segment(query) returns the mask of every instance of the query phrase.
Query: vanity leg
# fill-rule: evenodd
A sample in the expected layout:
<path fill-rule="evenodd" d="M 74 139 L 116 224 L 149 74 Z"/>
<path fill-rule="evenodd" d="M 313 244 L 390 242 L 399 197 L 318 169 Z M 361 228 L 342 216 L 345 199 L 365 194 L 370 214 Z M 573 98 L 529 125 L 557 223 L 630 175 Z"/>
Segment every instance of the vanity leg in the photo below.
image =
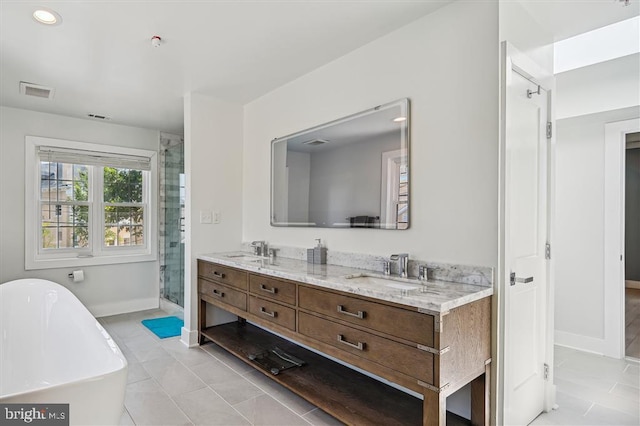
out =
<path fill-rule="evenodd" d="M 471 422 L 473 426 L 488 426 L 490 421 L 489 417 L 490 397 L 490 364 L 486 364 L 485 373 L 475 379 L 471 383 Z"/>
<path fill-rule="evenodd" d="M 438 392 L 427 390 L 423 392 L 424 397 L 423 410 L 423 426 L 446 426 L 446 396 L 444 396 L 442 392 Z"/>
<path fill-rule="evenodd" d="M 206 328 L 206 304 L 207 304 L 204 300 L 200 299 L 200 306 L 198 310 L 198 343 L 201 345 L 205 343 L 205 338 L 202 334 L 201 331 Z"/>

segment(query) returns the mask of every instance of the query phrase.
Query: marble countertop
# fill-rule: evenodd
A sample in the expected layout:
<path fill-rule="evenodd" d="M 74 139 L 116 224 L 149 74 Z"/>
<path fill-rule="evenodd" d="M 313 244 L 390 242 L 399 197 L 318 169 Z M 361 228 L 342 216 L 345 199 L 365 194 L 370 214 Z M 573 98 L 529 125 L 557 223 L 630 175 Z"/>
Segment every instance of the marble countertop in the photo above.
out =
<path fill-rule="evenodd" d="M 312 264 L 300 260 L 281 257 L 277 257 L 273 260 L 258 257 L 246 252 L 225 252 L 198 255 L 198 259 L 275 277 L 287 279 L 325 288 L 416 307 L 427 313 L 444 313 L 455 308 L 492 295 L 493 291 L 492 287 L 443 281 L 420 281 L 416 279 L 404 279 L 397 276 L 384 276 L 378 272 L 344 266 Z"/>

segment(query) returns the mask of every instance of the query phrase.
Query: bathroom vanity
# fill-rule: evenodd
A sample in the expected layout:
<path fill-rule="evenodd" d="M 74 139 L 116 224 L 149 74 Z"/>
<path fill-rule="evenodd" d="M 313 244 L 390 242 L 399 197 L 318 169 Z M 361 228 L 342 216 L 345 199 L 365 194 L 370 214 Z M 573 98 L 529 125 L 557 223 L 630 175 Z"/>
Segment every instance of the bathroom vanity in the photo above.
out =
<path fill-rule="evenodd" d="M 446 421 L 446 397 L 471 382 L 472 424 L 488 424 L 489 410 L 491 287 L 445 282 L 427 282 L 422 285 L 410 280 L 395 280 L 362 270 L 333 265 L 313 265 L 299 260 L 279 258 L 276 262 L 240 253 L 222 253 L 199 256 L 198 264 L 199 334 L 201 343 L 211 340 L 346 424 L 444 425 Z M 285 370 L 261 368 L 260 357 L 274 349 L 293 360 L 294 366 Z M 237 321 L 213 326 L 207 316 L 207 304 L 213 305 L 237 316 Z M 336 359 L 424 396 L 423 400 L 341 364 Z"/>

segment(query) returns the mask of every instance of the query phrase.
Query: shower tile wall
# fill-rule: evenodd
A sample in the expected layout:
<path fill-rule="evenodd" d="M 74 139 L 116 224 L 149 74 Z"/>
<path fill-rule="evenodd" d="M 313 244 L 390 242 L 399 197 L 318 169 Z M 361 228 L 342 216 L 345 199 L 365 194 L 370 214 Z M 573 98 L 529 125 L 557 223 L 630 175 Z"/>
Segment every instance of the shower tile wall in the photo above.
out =
<path fill-rule="evenodd" d="M 184 216 L 183 212 L 184 200 L 184 147 L 182 138 L 172 135 L 162 134 L 160 140 L 161 144 L 160 167 L 160 260 L 160 296 L 180 306 L 184 306 Z"/>

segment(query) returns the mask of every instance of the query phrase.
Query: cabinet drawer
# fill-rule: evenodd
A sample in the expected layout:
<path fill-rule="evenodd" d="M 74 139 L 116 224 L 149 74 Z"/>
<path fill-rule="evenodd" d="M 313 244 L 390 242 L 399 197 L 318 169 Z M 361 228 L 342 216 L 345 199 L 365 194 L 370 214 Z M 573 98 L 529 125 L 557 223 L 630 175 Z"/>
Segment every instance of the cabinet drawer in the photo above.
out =
<path fill-rule="evenodd" d="M 248 289 L 247 280 L 247 273 L 244 271 L 229 267 L 203 261 L 198 261 L 198 275 L 204 278 L 226 284 L 244 290 Z"/>
<path fill-rule="evenodd" d="M 303 286 L 299 286 L 298 293 L 298 298 L 299 307 L 348 322 L 372 329 L 394 336 L 431 347 L 434 343 L 434 320 L 433 316 L 364 300 L 347 295 L 332 293 Z"/>
<path fill-rule="evenodd" d="M 269 298 L 293 305 L 295 305 L 296 299 L 296 284 L 264 276 L 251 274 L 249 276 L 249 284 L 250 292 L 262 297 Z"/>
<path fill-rule="evenodd" d="M 308 314 L 303 312 L 299 312 L 298 325 L 298 332 L 302 334 L 397 371 L 411 376 L 433 385 L 433 354 L 404 344 L 399 343 L 344 325 Z"/>
<path fill-rule="evenodd" d="M 249 299 L 249 312 L 260 318 L 277 324 L 295 331 L 295 310 L 280 304 L 258 298 L 252 295 Z"/>
<path fill-rule="evenodd" d="M 237 308 L 246 311 L 247 309 L 247 297 L 246 293 L 241 292 L 220 284 L 207 281 L 202 279 L 198 279 L 199 293 L 206 295 Z"/>

